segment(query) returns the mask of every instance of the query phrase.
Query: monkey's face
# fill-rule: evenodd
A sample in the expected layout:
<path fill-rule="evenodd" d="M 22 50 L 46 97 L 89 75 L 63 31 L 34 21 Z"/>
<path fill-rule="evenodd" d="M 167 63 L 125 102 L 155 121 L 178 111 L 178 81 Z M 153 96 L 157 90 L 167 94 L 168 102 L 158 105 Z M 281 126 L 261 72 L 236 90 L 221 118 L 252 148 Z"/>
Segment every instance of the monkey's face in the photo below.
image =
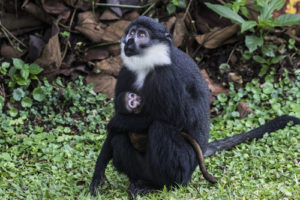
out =
<path fill-rule="evenodd" d="M 150 31 L 143 27 L 133 26 L 129 29 L 129 30 L 127 34 L 122 38 L 122 42 L 124 46 L 124 52 L 127 57 L 134 56 L 138 55 L 143 53 L 143 50 L 150 46 L 150 39 L 151 41 L 150 34 L 151 34 Z"/>
<path fill-rule="evenodd" d="M 138 74 L 137 81 L 137 85 L 141 86 L 144 79 L 149 71 L 153 69 L 157 66 L 163 66 L 171 64 L 170 50 L 172 45 L 172 40 L 170 35 L 166 28 L 161 24 L 152 19 L 147 17 L 141 16 L 136 20 L 131 23 L 126 30 L 125 34 L 121 39 L 121 55 L 124 65 L 130 70 Z"/>

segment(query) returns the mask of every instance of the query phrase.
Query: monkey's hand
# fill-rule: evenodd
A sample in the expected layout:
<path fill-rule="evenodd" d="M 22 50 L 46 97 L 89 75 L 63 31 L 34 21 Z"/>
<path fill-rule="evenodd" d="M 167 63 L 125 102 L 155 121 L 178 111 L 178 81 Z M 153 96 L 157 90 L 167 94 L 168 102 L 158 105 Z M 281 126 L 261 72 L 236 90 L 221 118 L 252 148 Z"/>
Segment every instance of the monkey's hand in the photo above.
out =
<path fill-rule="evenodd" d="M 99 184 L 102 185 L 104 184 L 107 179 L 105 175 L 106 174 L 101 174 L 103 175 L 94 176 L 90 185 L 90 193 L 92 196 L 96 196 L 96 192 L 99 185 Z"/>
<path fill-rule="evenodd" d="M 140 113 L 142 108 L 142 98 L 138 95 L 136 93 L 126 92 L 125 99 L 126 110 L 129 112 L 136 114 Z"/>

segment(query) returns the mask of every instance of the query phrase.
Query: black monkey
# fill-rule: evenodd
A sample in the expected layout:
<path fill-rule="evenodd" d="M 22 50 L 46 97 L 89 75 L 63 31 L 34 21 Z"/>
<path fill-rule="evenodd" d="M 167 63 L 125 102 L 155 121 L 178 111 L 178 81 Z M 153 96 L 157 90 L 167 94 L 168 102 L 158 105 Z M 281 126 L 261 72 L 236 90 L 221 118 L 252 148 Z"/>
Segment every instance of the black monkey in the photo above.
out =
<path fill-rule="evenodd" d="M 197 164 L 197 155 L 189 143 L 181 133 L 186 133 L 198 143 L 205 156 L 209 156 L 220 150 L 228 149 L 249 139 L 262 137 L 264 133 L 271 132 L 285 127 L 288 122 L 292 121 L 296 124 L 300 124 L 300 119 L 286 115 L 274 119 L 262 126 L 251 131 L 220 140 L 208 143 L 210 118 L 209 103 L 210 94 L 207 85 L 194 61 L 188 56 L 173 45 L 170 34 L 164 26 L 147 17 L 140 17 L 130 24 L 121 40 L 121 54 L 124 65 L 119 75 L 115 91 L 115 114 L 108 124 L 108 134 L 96 163 L 95 171 L 90 187 L 91 194 L 95 196 L 97 186 L 105 181 L 105 169 L 111 158 L 117 170 L 126 174 L 130 180 L 129 192 L 132 198 L 138 194 L 144 194 L 155 189 L 160 189 L 164 186 L 170 187 L 178 184 L 187 185 Z M 144 108 L 138 113 L 124 113 L 124 100 L 127 92 L 136 94 L 142 98 Z M 144 154 L 138 151 L 132 146 L 128 133 L 142 134 L 147 133 L 147 145 Z"/>
<path fill-rule="evenodd" d="M 206 168 L 202 151 L 200 146 L 195 139 L 190 136 L 189 134 L 182 132 L 179 133 L 193 146 L 193 147 L 197 155 L 200 168 L 201 171 L 206 179 L 212 183 L 216 183 L 217 182 L 215 178 L 207 172 Z M 123 110 L 122 114 L 134 113 L 136 114 L 140 113 L 142 108 L 142 103 L 141 105 L 142 100 L 140 96 L 134 93 L 126 92 L 125 97 L 123 100 L 124 105 L 123 106 L 125 110 L 126 111 Z M 141 134 L 134 133 L 129 131 L 128 135 L 130 139 L 130 141 L 133 147 L 137 150 L 143 153 L 146 151 L 147 145 L 147 133 Z M 118 103 L 122 103 L 122 100 L 121 102 Z"/>

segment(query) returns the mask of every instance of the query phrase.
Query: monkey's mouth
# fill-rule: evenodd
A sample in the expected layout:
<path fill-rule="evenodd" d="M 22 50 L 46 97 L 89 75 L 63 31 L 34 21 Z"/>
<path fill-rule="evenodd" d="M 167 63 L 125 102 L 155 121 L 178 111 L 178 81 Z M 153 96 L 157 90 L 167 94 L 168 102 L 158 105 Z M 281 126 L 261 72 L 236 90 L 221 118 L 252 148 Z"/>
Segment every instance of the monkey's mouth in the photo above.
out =
<path fill-rule="evenodd" d="M 138 54 L 138 52 L 135 47 L 133 47 L 130 45 L 125 45 L 124 50 L 124 52 L 127 57 L 134 56 Z"/>

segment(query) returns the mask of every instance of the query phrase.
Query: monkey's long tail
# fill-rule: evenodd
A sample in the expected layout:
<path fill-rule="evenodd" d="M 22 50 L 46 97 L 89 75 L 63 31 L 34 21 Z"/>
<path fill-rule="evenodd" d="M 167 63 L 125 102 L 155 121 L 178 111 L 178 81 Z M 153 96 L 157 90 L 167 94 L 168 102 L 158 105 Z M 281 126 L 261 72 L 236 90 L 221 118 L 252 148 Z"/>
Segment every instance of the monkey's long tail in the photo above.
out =
<path fill-rule="evenodd" d="M 225 150 L 229 149 L 247 140 L 247 139 L 262 138 L 265 133 L 270 133 L 283 128 L 291 121 L 293 121 L 294 125 L 299 124 L 300 124 L 300 119 L 292 116 L 284 115 L 271 120 L 264 125 L 263 125 L 248 132 L 236 135 L 220 140 L 214 141 L 209 143 L 206 152 L 204 153 L 204 157 L 206 157 L 210 156 L 214 154 L 218 151 Z"/>

